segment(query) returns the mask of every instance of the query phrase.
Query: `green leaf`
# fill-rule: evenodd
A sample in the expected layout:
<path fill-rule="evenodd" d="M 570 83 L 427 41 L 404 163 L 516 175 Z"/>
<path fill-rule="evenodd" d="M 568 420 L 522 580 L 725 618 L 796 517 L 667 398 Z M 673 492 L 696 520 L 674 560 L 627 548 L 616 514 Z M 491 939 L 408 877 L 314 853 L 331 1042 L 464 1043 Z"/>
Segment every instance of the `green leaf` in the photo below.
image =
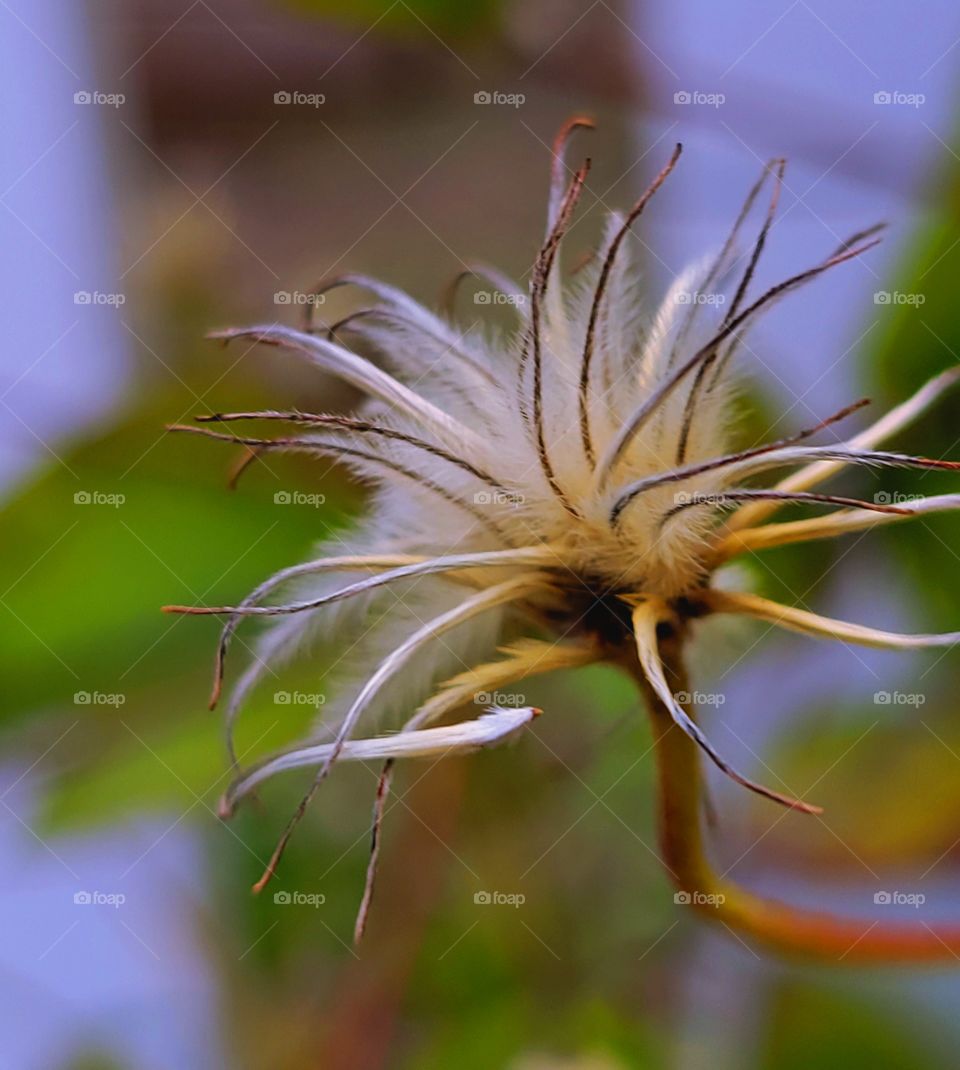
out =
<path fill-rule="evenodd" d="M 956 298 L 956 282 L 960 268 L 960 246 L 956 238 L 960 224 L 960 167 L 952 153 L 948 170 L 937 179 L 933 193 L 925 200 L 934 207 L 935 217 L 920 232 L 896 280 L 884 284 L 884 293 L 892 294 L 890 302 L 874 306 L 883 328 L 876 348 L 866 356 L 868 378 L 879 386 L 884 408 L 906 398 L 931 376 L 960 361 L 960 310 Z M 909 536 L 892 527 L 879 536 L 904 564 L 913 590 L 931 628 L 956 629 L 960 599 L 960 562 L 956 548 L 960 543 L 960 518 L 955 513 L 909 522 Z M 958 412 L 960 392 L 956 390 L 910 431 L 899 438 L 895 446 L 929 456 L 958 458 Z M 955 473 L 907 472 L 897 475 L 895 484 L 886 476 L 882 485 L 908 495 L 950 492 L 958 489 Z"/>
<path fill-rule="evenodd" d="M 72 705 L 75 694 L 131 694 L 152 682 L 167 682 L 213 655 L 217 621 L 166 615 L 160 609 L 166 603 L 211 604 L 236 601 L 265 576 L 306 556 L 316 540 L 336 534 L 345 524 L 348 495 L 335 475 L 318 486 L 288 466 L 270 465 L 284 477 L 281 484 L 267 472 L 250 472 L 247 484 L 231 494 L 222 483 L 227 452 L 211 454 L 204 443 L 162 433 L 154 407 L 96 441 L 83 445 L 66 457 L 66 465 L 54 464 L 3 509 L 5 552 L 0 561 L 0 668 L 4 682 L 7 716 L 59 703 Z M 277 486 L 324 492 L 328 501 L 321 507 L 274 503 Z"/>

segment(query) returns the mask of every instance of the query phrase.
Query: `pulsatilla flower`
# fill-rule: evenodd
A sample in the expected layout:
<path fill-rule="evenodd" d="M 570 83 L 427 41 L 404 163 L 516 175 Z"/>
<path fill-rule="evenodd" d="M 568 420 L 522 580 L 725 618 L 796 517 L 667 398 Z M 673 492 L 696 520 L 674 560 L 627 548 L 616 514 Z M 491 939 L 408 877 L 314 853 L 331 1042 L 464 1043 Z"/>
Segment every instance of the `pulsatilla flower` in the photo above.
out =
<path fill-rule="evenodd" d="M 308 320 L 300 331 L 275 324 L 219 331 L 213 337 L 269 344 L 297 354 L 362 391 L 369 399 L 357 416 L 276 411 L 219 413 L 200 418 L 218 423 L 253 420 L 286 422 L 296 431 L 270 440 L 198 427 L 183 428 L 245 446 L 251 454 L 274 449 L 336 458 L 377 488 L 368 519 L 342 553 L 327 552 L 274 574 L 236 606 L 167 608 L 224 615 L 212 701 L 219 699 L 227 649 L 241 620 L 263 616 L 273 623 L 232 693 L 226 716 L 230 740 L 238 712 L 255 685 L 305 641 L 355 635 L 367 661 L 361 683 L 331 729 L 245 769 L 239 767 L 222 803 L 224 817 L 264 780 L 288 769 L 311 768 L 314 778 L 257 888 L 270 879 L 293 827 L 338 759 L 384 760 L 374 812 L 373 850 L 356 936 L 369 908 L 383 813 L 395 759 L 486 747 L 524 730 L 539 710 L 502 708 L 450 725 L 457 709 L 538 673 L 608 662 L 635 678 L 651 720 L 658 760 L 661 853 L 668 873 L 693 905 L 742 935 L 781 950 L 852 960 L 938 958 L 960 949 L 960 930 L 869 925 L 757 898 L 716 875 L 706 858 L 701 827 L 703 756 L 744 787 L 797 811 L 817 812 L 816 806 L 750 780 L 721 756 L 691 706 L 683 653 L 700 620 L 717 615 L 747 617 L 807 635 L 894 650 L 953 645 L 960 633 L 904 635 L 832 619 L 735 589 L 723 572 L 739 555 L 871 529 L 959 506 L 960 494 L 932 496 L 901 504 L 849 498 L 818 489 L 847 466 L 955 469 L 960 464 L 878 449 L 923 414 L 960 377 L 960 366 L 948 369 L 867 429 L 824 445 L 810 442 L 867 402 L 857 403 L 790 437 L 731 453 L 727 445 L 733 358 L 760 315 L 783 296 L 872 248 L 878 226 L 853 235 L 819 262 L 755 296 L 750 290 L 774 217 L 785 164 L 775 159 L 762 170 L 721 250 L 675 280 L 652 318 L 645 312 L 627 235 L 678 161 L 680 146 L 630 212 L 610 218 L 598 255 L 565 281 L 558 256 L 588 175 L 589 161 L 572 170 L 566 162 L 572 131 L 590 122 L 573 118 L 555 139 L 546 235 L 533 264 L 527 293 L 490 267 L 472 269 L 518 317 L 515 331 L 506 337 L 459 329 L 388 284 L 360 275 L 341 275 L 318 284 L 316 295 L 347 284 L 365 288 L 378 302 L 329 327 Z M 391 707 L 408 711 L 394 734 L 357 734 Z M 740 236 L 765 190 L 770 194 L 753 244 L 740 255 Z M 802 519 L 772 520 L 777 511 L 797 503 L 814 509 Z M 293 591 L 285 601 L 270 600 L 281 587 Z"/>

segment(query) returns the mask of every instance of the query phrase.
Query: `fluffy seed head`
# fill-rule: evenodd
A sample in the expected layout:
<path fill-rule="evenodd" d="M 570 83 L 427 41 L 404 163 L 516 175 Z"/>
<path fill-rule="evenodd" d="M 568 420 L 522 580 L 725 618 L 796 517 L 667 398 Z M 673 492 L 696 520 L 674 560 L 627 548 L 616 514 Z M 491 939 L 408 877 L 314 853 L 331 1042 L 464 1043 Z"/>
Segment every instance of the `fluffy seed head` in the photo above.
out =
<path fill-rule="evenodd" d="M 262 616 L 273 622 L 232 695 L 227 714 L 230 732 L 243 701 L 267 670 L 293 655 L 306 638 L 362 639 L 357 685 L 336 726 L 320 726 L 314 738 L 236 774 L 225 810 L 272 773 L 313 765 L 318 771 L 261 882 L 272 874 L 287 837 L 336 760 L 370 755 L 388 758 L 378 789 L 372 870 L 393 759 L 492 744 L 531 724 L 533 713 L 494 710 L 484 723 L 427 729 L 480 692 L 508 686 L 537 672 L 610 660 L 638 677 L 653 708 L 661 710 L 732 779 L 789 807 L 809 811 L 817 808 L 748 780 L 725 762 L 672 689 L 665 667 L 698 616 L 737 612 L 810 634 L 890 647 L 946 645 L 958 635 L 898 636 L 714 588 L 712 575 L 739 553 L 866 528 L 958 505 L 956 494 L 893 506 L 813 490 L 844 465 L 956 468 L 958 464 L 875 449 L 925 410 L 959 377 L 952 367 L 883 419 L 851 438 L 816 447 L 807 441 L 860 408 L 861 401 L 786 439 L 727 453 L 735 356 L 759 315 L 784 295 L 870 248 L 877 228 L 858 232 L 808 268 L 757 296 L 750 289 L 774 219 L 785 163 L 772 160 L 749 193 L 724 246 L 674 280 L 654 310 L 649 307 L 629 233 L 681 156 L 680 145 L 629 212 L 611 217 L 597 255 L 570 277 L 559 255 L 590 169 L 567 165 L 570 135 L 589 121 L 574 118 L 555 141 L 546 233 L 524 289 L 490 268 L 473 269 L 489 298 L 498 292 L 517 318 L 512 332 L 460 328 L 387 283 L 352 274 L 322 281 L 316 293 L 349 284 L 370 291 L 377 301 L 335 325 L 307 321 L 299 331 L 274 324 L 216 333 L 222 340 L 243 337 L 291 351 L 360 389 L 368 399 L 357 415 L 273 411 L 212 414 L 201 419 L 223 427 L 254 419 L 289 424 L 286 436 L 268 439 L 199 427 L 183 428 L 245 446 L 249 456 L 274 449 L 335 457 L 376 488 L 368 517 L 343 552 L 283 569 L 234 607 L 169 607 L 183 611 L 227 614 L 218 655 L 214 702 L 219 696 L 228 644 L 245 616 Z M 408 712 L 401 736 L 349 742 L 359 722 L 373 719 L 388 704 Z M 798 502 L 842 510 L 798 521 L 760 526 L 779 506 Z M 743 252 L 740 237 L 765 189 L 770 193 L 754 239 Z M 788 467 L 796 470 L 770 487 L 757 476 Z M 371 630 L 368 620 L 385 594 L 382 626 Z M 285 602 L 265 601 L 283 587 L 293 591 Z M 437 679 L 455 674 L 430 698 Z"/>

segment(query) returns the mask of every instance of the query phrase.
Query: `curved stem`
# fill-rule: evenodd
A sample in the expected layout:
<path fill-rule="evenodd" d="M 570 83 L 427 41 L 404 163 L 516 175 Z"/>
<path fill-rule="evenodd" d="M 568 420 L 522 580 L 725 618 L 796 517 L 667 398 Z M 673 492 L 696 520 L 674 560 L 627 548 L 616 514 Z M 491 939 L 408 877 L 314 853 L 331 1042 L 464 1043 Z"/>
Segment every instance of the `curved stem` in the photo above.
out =
<path fill-rule="evenodd" d="M 701 820 L 704 787 L 700 753 L 695 743 L 680 729 L 645 678 L 638 664 L 630 667 L 645 696 L 655 738 L 659 783 L 659 836 L 662 859 L 678 890 L 688 895 L 690 906 L 711 920 L 722 923 L 737 934 L 781 953 L 846 964 L 881 963 L 960 963 L 960 927 L 904 923 L 878 923 L 864 919 L 844 918 L 800 908 L 749 893 L 715 871 L 706 855 Z M 660 652 L 671 686 L 677 692 L 688 691 L 679 638 L 661 641 Z"/>

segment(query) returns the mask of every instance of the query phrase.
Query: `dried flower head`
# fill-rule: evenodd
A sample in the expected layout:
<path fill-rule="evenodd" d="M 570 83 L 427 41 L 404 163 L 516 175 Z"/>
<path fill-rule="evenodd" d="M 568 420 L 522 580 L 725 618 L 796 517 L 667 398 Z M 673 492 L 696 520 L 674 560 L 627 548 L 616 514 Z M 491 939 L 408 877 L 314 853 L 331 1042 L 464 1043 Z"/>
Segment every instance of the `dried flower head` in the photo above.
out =
<path fill-rule="evenodd" d="M 394 287 L 356 274 L 326 279 L 314 293 L 349 284 L 370 290 L 379 302 L 328 328 L 308 320 L 302 331 L 275 324 L 216 332 L 214 338 L 251 340 L 291 350 L 363 391 L 369 398 L 360 416 L 271 411 L 216 414 L 200 418 L 221 424 L 254 419 L 289 422 L 296 435 L 270 439 L 181 427 L 246 447 L 248 458 L 268 449 L 336 457 L 377 488 L 369 518 L 346 552 L 285 568 L 232 607 L 168 607 L 179 612 L 225 614 L 212 703 L 219 698 L 227 650 L 237 625 L 247 617 L 278 618 L 233 692 L 226 715 L 230 737 L 240 706 L 259 680 L 311 634 L 344 636 L 351 626 L 362 628 L 378 597 L 390 597 L 374 661 L 328 742 L 311 739 L 238 772 L 222 803 L 225 816 L 263 780 L 287 769 L 313 767 L 313 781 L 257 888 L 271 877 L 293 827 L 338 759 L 385 759 L 375 810 L 373 850 L 357 935 L 369 909 L 383 811 L 395 758 L 451 753 L 495 743 L 523 729 L 539 710 L 502 708 L 463 723 L 436 727 L 480 692 L 494 693 L 534 674 L 602 662 L 620 666 L 638 681 L 653 723 L 660 770 L 661 845 L 664 863 L 681 890 L 711 899 L 708 915 L 753 938 L 782 949 L 855 958 L 935 957 L 960 944 L 957 934 L 872 925 L 808 913 L 750 896 L 713 874 L 701 842 L 702 753 L 735 781 L 789 808 L 816 813 L 817 807 L 745 778 L 718 753 L 687 703 L 682 651 L 699 618 L 719 614 L 743 615 L 812 636 L 898 649 L 954 644 L 960 635 L 899 635 L 836 620 L 729 589 L 716 577 L 738 555 L 884 525 L 960 505 L 960 494 L 930 497 L 894 506 L 814 490 L 846 466 L 956 468 L 959 464 L 877 449 L 934 403 L 959 377 L 954 366 L 866 430 L 824 446 L 809 440 L 867 403 L 861 401 L 786 439 L 728 453 L 732 359 L 748 330 L 776 300 L 875 245 L 876 226 L 853 235 L 821 261 L 755 297 L 749 291 L 774 218 L 785 162 L 775 159 L 763 170 L 719 253 L 675 280 L 652 319 L 646 315 L 626 236 L 679 159 L 680 147 L 628 214 L 612 216 L 599 254 L 565 284 L 557 254 L 585 184 L 590 161 L 571 171 L 565 160 L 572 131 L 592 124 L 579 117 L 566 123 L 555 141 L 546 235 L 531 271 L 529 293 L 491 269 L 475 268 L 517 313 L 518 327 L 506 341 L 459 330 Z M 356 731 L 392 705 L 410 702 L 408 720 L 394 735 L 355 739 Z M 766 186 L 772 191 L 757 236 L 746 256 L 738 254 L 739 236 Z M 796 502 L 828 510 L 799 520 L 767 523 L 776 511 Z M 291 584 L 296 597 L 268 603 L 266 597 Z M 753 477 L 793 469 L 770 487 Z M 424 689 L 465 664 L 424 702 Z"/>

